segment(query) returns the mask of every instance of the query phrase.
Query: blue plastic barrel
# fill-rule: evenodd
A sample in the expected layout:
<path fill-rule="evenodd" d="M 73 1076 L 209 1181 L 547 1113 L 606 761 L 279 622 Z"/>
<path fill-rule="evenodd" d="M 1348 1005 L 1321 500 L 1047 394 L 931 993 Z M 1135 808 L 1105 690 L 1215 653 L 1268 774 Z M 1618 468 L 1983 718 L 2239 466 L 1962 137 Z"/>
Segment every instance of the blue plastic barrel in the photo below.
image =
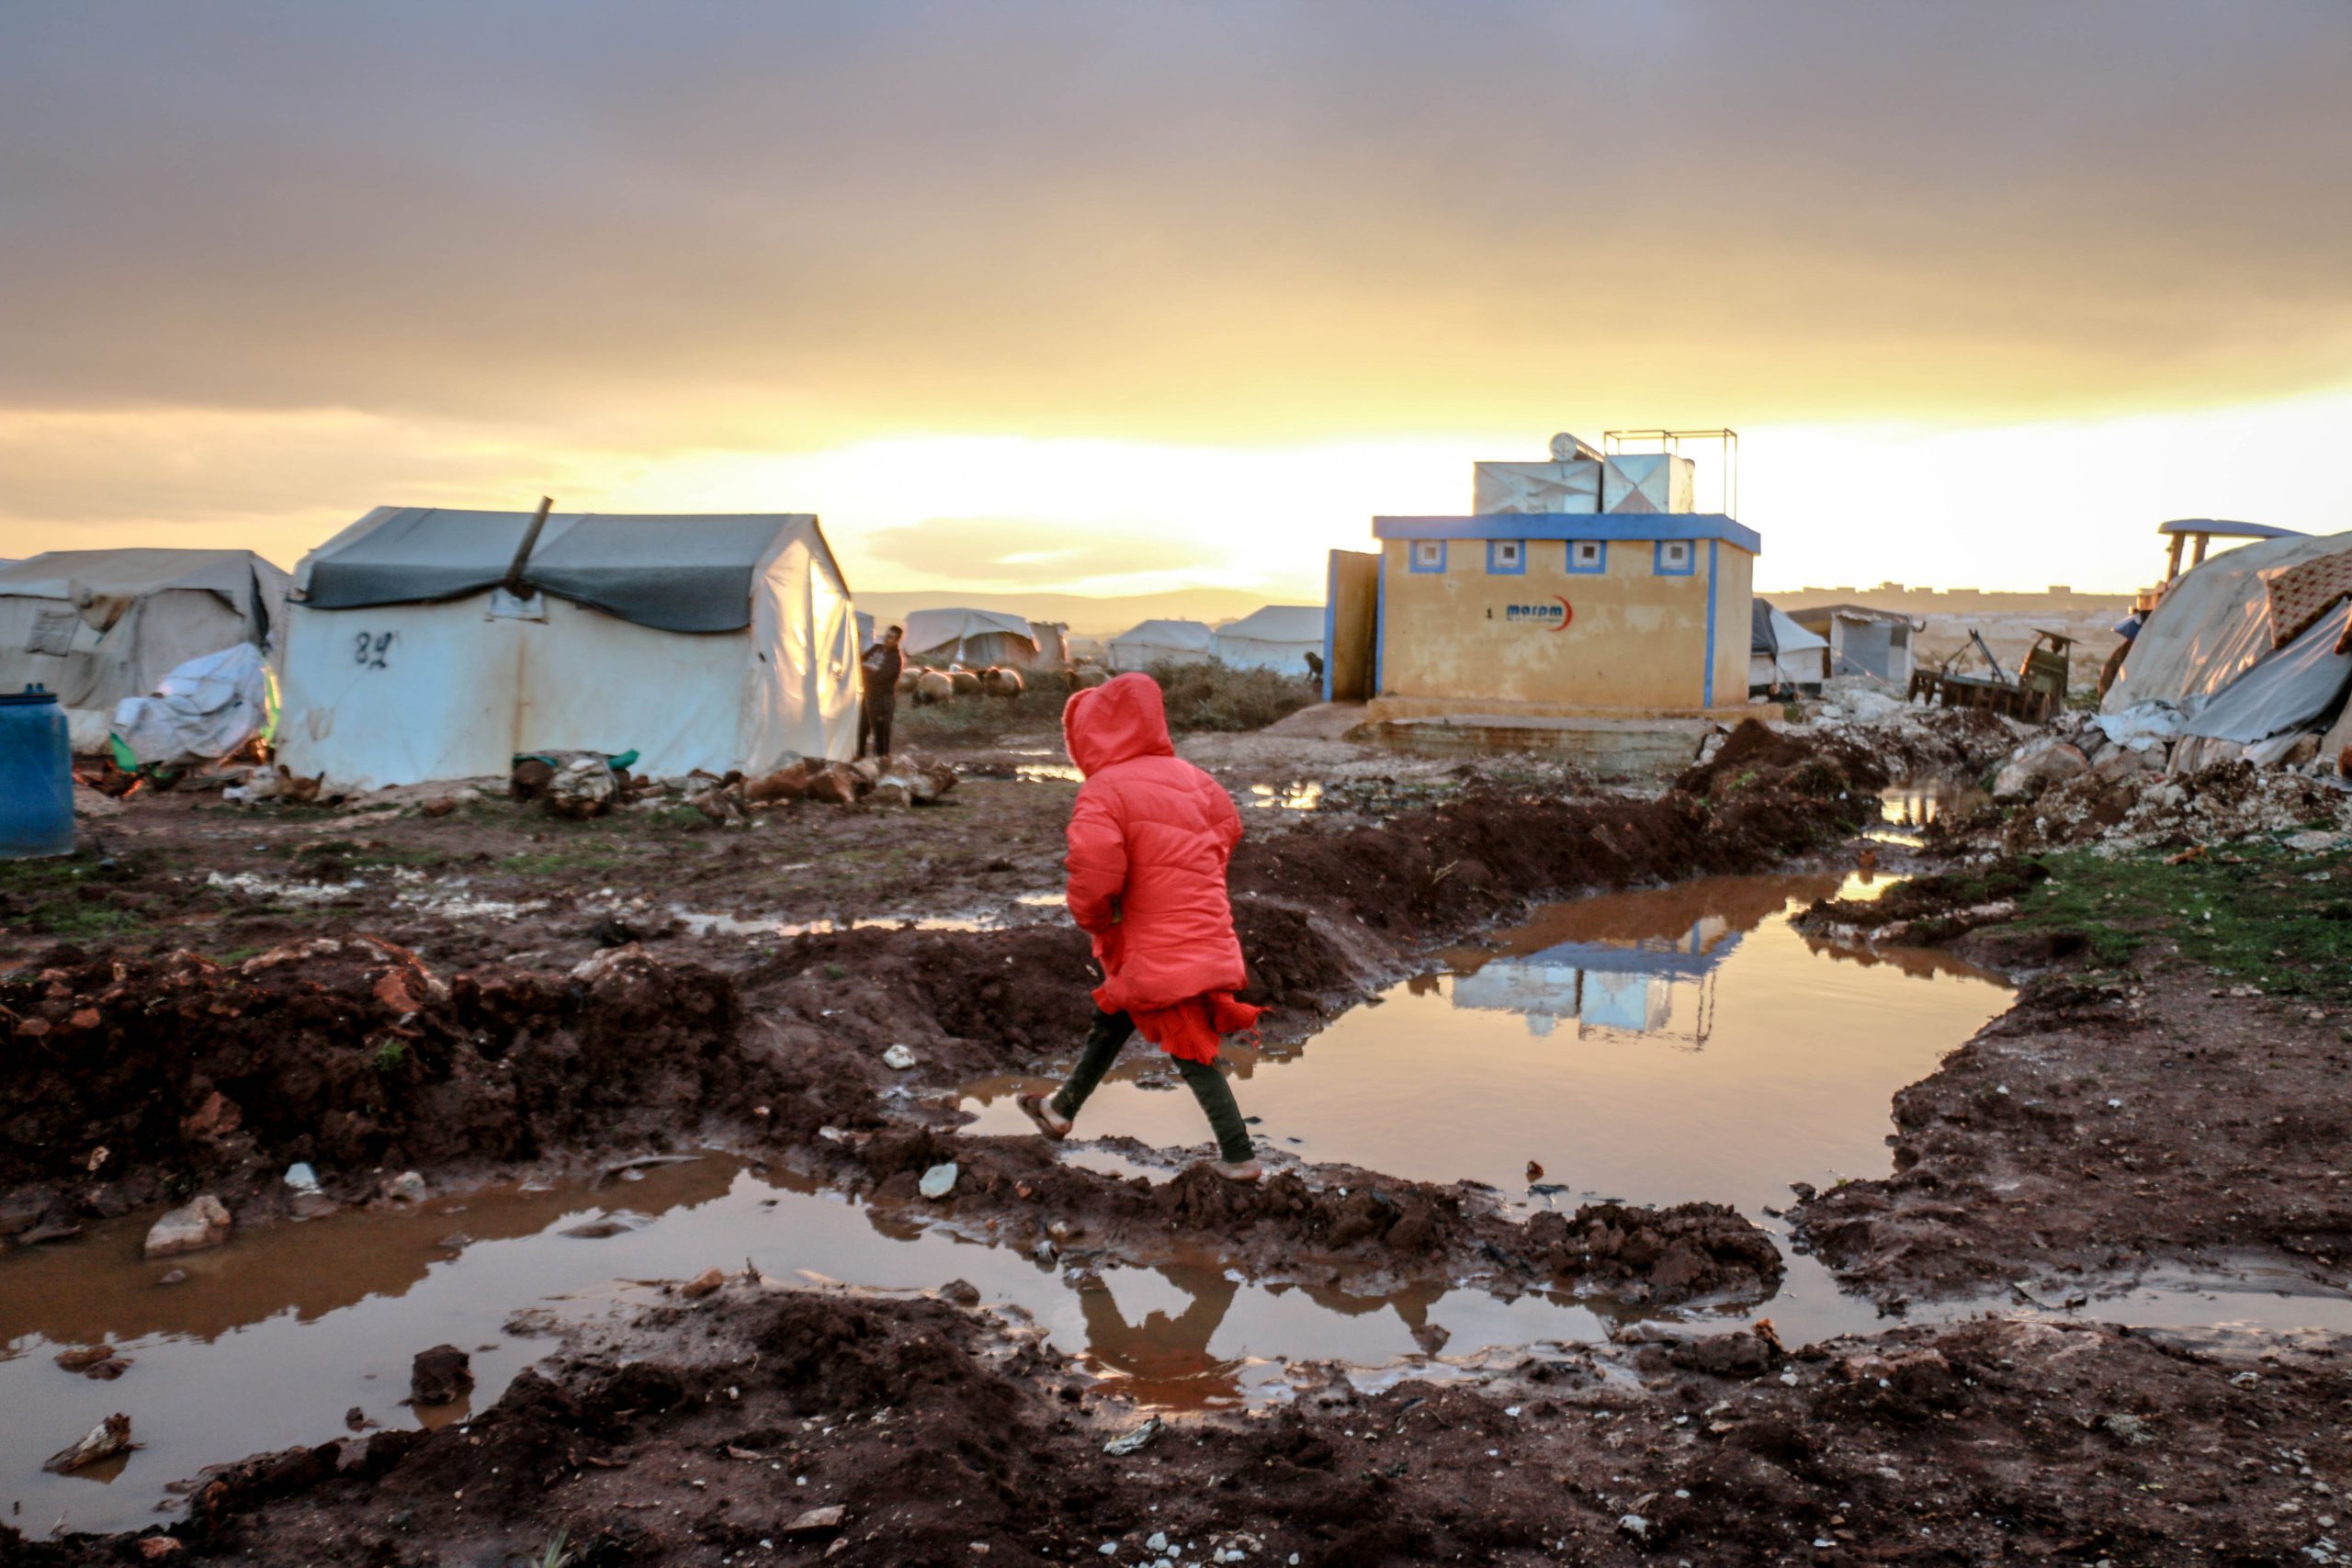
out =
<path fill-rule="evenodd" d="M 17 694 L 0 694 L 0 858 L 11 859 L 69 854 L 74 849 L 73 786 L 68 727 L 56 695 L 36 683 Z"/>

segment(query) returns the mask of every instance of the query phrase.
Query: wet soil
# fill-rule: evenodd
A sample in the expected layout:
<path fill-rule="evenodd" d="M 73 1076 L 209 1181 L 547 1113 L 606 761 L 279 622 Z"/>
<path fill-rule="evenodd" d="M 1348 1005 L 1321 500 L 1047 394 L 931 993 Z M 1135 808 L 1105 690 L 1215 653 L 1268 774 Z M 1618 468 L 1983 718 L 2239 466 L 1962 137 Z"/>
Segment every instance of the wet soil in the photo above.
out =
<path fill-rule="evenodd" d="M 2058 1299 L 2100 1279 L 2165 1265 L 2268 1264 L 2335 1291 L 2352 1283 L 2352 1121 L 2340 1090 L 2352 1056 L 2341 1025 L 2300 1004 L 2229 993 L 2202 973 L 2151 965 L 2106 983 L 2060 972 L 2029 986 L 2013 1007 L 1924 1080 L 1895 1096 L 1895 1175 L 1825 1190 L 1799 1206 L 1800 1235 L 1844 1277 L 1883 1299 L 1928 1297 L 2018 1280 L 2037 1298 Z"/>
<path fill-rule="evenodd" d="M 1105 1451 L 1137 1422 L 1028 1333 L 939 1300 L 893 1302 L 793 1291 L 739 1277 L 699 1302 L 651 1308 L 627 1327 L 582 1330 L 471 1420 L 435 1431 L 379 1430 L 265 1456 L 198 1479 L 185 1520 L 130 1537 L 29 1540 L 0 1526 L 0 1562 L 55 1566 L 166 1559 L 256 1563 L 504 1564 L 536 1559 L 559 1535 L 578 1563 L 1151 1562 L 1174 1544 L 1187 1562 L 1238 1551 L 1264 1563 L 1788 1562 L 2254 1563 L 2335 1561 L 2337 1503 L 2352 1472 L 2338 1429 L 2346 1381 L 2333 1348 L 1996 1319 L 1822 1345 L 1787 1357 L 1764 1335 L 1648 1345 L 1623 1358 L 1573 1351 L 1533 1357 L 1483 1387 L 1408 1382 L 1364 1393 L 1338 1379 L 1264 1415 L 1170 1423 L 1127 1453 Z"/>

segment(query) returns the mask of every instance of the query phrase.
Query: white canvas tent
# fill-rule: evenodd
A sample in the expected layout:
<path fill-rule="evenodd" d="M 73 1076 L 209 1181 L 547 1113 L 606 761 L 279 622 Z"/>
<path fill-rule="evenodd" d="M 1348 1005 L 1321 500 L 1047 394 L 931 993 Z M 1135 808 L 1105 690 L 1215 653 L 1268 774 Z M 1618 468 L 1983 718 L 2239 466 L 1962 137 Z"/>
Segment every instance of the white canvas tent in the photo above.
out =
<path fill-rule="evenodd" d="M 1306 654 L 1321 656 L 1325 636 L 1325 613 L 1322 605 L 1269 605 L 1216 629 L 1212 641 L 1213 656 L 1228 667 L 1268 670 L 1288 674 L 1309 674 Z"/>
<path fill-rule="evenodd" d="M 1040 649 L 1029 621 L 1018 615 L 970 608 L 914 610 L 905 617 L 902 648 L 907 656 L 936 663 L 958 663 L 974 669 L 1001 664 L 1029 664 L 1036 660 Z"/>
<path fill-rule="evenodd" d="M 551 515 L 519 566 L 519 596 L 503 588 L 531 521 L 529 513 L 383 507 L 370 513 L 302 561 L 289 614 L 279 753 L 288 767 L 350 789 L 505 773 L 516 753 L 553 750 L 637 750 L 639 773 L 772 769 L 789 753 L 846 759 L 854 749 L 859 678 L 854 613 L 842 577 L 812 514 Z"/>
<path fill-rule="evenodd" d="M 118 703 L 153 692 L 175 669 L 191 660 L 249 643 L 266 648 L 276 641 L 291 581 L 284 571 L 253 552 L 234 549 L 127 548 L 47 552 L 0 569 L 0 691 L 16 692 L 35 682 L 58 694 L 76 751 L 102 750 Z"/>
<path fill-rule="evenodd" d="M 1214 635 L 1205 623 L 1185 620 L 1157 619 L 1145 621 L 1112 638 L 1108 646 L 1110 667 L 1120 671 L 1144 670 L 1154 664 L 1205 661 L 1213 653 Z"/>
<path fill-rule="evenodd" d="M 1751 658 L 1748 682 L 1750 695 L 1765 692 L 1777 685 L 1818 688 L 1828 675 L 1829 645 L 1826 639 L 1801 626 L 1762 599 L 1752 599 L 1751 604 Z"/>
<path fill-rule="evenodd" d="M 2212 558 L 2173 581 L 2132 644 L 2120 671 L 2100 705 L 2102 713 L 2113 714 L 2141 703 L 2157 701 L 2186 709 L 2194 700 L 2211 697 L 2274 651 L 2267 577 L 2303 561 L 2352 550 L 2352 532 L 2323 536 L 2297 536 L 2261 540 Z"/>

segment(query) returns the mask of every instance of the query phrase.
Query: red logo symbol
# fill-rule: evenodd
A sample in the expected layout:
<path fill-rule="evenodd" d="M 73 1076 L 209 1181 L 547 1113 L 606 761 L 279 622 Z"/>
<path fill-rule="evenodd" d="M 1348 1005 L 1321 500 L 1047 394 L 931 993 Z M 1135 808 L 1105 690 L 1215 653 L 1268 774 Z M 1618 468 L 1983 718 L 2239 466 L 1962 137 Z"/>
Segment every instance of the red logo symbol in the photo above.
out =
<path fill-rule="evenodd" d="M 1554 633 L 1565 630 L 1572 621 L 1574 614 L 1572 605 L 1564 597 L 1554 595 L 1562 608 L 1563 614 L 1559 623 L 1551 628 Z"/>

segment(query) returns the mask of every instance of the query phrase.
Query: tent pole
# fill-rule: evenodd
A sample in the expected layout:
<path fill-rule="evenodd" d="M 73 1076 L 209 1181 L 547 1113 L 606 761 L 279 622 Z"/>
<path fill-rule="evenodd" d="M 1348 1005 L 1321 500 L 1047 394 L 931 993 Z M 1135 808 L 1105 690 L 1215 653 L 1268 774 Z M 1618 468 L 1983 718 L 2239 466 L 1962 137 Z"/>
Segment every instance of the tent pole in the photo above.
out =
<path fill-rule="evenodd" d="M 508 594 L 518 599 L 526 597 L 525 574 L 528 560 L 551 508 L 551 497 L 543 496 L 513 558 L 502 586 Z"/>

